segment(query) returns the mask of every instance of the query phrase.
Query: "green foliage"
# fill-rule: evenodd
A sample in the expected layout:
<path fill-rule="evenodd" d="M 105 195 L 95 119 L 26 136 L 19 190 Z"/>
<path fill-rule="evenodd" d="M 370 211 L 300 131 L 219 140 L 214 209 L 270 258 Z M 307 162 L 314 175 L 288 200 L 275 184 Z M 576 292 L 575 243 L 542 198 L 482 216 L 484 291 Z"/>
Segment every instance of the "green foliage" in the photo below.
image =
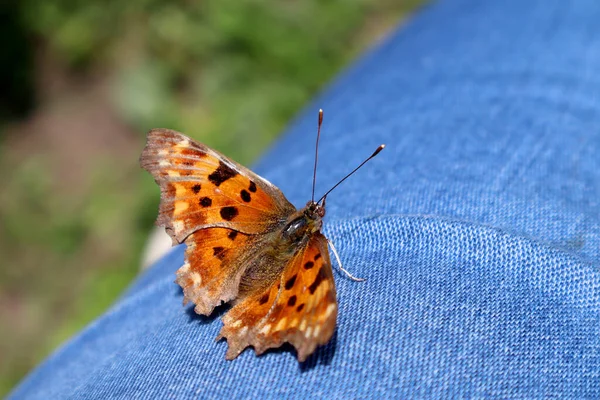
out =
<path fill-rule="evenodd" d="M 217 147 L 231 149 L 242 163 L 253 159 L 274 137 L 289 117 L 358 50 L 347 44 L 359 41 L 365 32 L 362 28 L 370 17 L 391 12 L 398 17 L 405 8 L 390 1 L 348 0 L 277 2 L 266 0 L 231 0 L 173 1 L 144 0 L 95 2 L 68 0 L 41 2 L 29 0 L 24 7 L 26 20 L 33 30 L 48 39 L 51 47 L 73 66 L 81 68 L 101 63 L 116 67 L 115 99 L 124 117 L 142 132 L 157 126 L 168 126 L 210 141 Z"/>

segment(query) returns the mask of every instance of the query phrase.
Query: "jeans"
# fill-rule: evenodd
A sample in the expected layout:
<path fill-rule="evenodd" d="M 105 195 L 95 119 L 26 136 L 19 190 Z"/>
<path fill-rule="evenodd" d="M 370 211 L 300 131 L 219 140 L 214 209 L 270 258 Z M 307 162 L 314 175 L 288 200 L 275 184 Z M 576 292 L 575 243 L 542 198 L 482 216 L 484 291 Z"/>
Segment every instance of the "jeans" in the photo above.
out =
<path fill-rule="evenodd" d="M 335 245 L 347 270 L 368 280 L 362 283 L 352 281 L 334 267 L 339 305 L 338 328 L 329 344 L 320 348 L 301 365 L 288 345 L 257 358 L 249 348 L 236 361 L 224 361 L 226 343 L 213 341 L 221 327 L 220 313 L 204 318 L 181 306 L 182 292 L 174 282 L 174 273 L 183 263 L 183 246 L 179 246 L 133 283 L 125 295 L 107 312 L 42 363 L 13 391 L 11 398 L 319 398 L 439 398 L 462 397 L 493 398 L 600 398 L 600 1 L 508 0 L 441 0 L 418 12 L 410 21 L 346 70 L 296 119 L 253 170 L 277 185 L 296 206 L 303 206 L 310 196 L 317 109 L 325 109 L 316 192 L 320 195 L 383 142 L 388 145 L 382 153 L 328 196 L 324 233 Z"/>

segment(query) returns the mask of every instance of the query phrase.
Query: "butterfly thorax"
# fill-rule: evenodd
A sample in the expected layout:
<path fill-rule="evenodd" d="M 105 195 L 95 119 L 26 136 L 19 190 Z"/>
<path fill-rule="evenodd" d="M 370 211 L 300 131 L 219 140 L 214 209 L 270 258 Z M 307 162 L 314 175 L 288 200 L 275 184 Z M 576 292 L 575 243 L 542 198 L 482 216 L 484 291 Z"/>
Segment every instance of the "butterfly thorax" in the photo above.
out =
<path fill-rule="evenodd" d="M 313 201 L 309 201 L 305 207 L 290 216 L 282 231 L 282 236 L 286 239 L 295 244 L 307 240 L 316 232 L 320 231 L 322 224 L 322 219 L 325 214 L 325 208 Z"/>
<path fill-rule="evenodd" d="M 310 201 L 305 207 L 293 213 L 278 228 L 263 234 L 259 239 L 261 244 L 257 247 L 262 250 L 256 253 L 256 257 L 249 264 L 240 282 L 239 293 L 243 295 L 247 293 L 259 292 L 270 285 L 280 277 L 283 269 L 298 252 L 304 249 L 313 236 L 320 231 L 325 210 L 322 206 Z"/>

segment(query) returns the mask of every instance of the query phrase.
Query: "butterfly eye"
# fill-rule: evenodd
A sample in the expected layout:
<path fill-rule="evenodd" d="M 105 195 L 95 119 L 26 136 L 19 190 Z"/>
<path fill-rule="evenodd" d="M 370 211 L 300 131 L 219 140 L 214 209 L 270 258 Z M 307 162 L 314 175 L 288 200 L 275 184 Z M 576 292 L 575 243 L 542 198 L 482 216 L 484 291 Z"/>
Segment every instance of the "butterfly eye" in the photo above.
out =
<path fill-rule="evenodd" d="M 323 218 L 325 215 L 325 209 L 324 204 L 323 202 L 323 206 L 317 206 L 316 211 L 316 213 L 318 217 Z"/>

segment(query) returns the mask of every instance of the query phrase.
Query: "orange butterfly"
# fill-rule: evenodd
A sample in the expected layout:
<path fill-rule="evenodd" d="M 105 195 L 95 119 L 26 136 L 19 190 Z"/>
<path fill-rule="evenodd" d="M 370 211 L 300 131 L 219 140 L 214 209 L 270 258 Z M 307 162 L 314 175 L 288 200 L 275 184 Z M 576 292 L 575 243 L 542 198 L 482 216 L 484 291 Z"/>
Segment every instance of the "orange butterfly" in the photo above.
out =
<path fill-rule="evenodd" d="M 175 244 L 186 242 L 185 263 L 177 272 L 176 282 L 184 289 L 184 304 L 192 301 L 198 314 L 208 315 L 223 302 L 233 301 L 232 307 L 222 319 L 224 325 L 217 339 L 226 338 L 228 342 L 227 360 L 235 359 L 247 346 L 253 346 L 257 354 L 289 342 L 296 348 L 299 361 L 303 361 L 320 345 L 327 343 L 335 330 L 337 314 L 336 290 L 325 236 L 320 232 L 325 211 L 325 197 L 337 184 L 318 201 L 314 201 L 314 176 L 313 181 L 313 198 L 302 210 L 297 210 L 274 185 L 223 155 L 175 131 L 164 129 L 150 130 L 140 161 L 142 167 L 152 174 L 161 189 L 161 201 L 157 225 L 164 226 Z M 383 145 L 370 157 L 338 183 L 343 181 L 382 149 Z M 320 109 L 317 142 L 317 150 L 323 116 Z M 315 156 L 315 177 L 317 161 Z"/>

